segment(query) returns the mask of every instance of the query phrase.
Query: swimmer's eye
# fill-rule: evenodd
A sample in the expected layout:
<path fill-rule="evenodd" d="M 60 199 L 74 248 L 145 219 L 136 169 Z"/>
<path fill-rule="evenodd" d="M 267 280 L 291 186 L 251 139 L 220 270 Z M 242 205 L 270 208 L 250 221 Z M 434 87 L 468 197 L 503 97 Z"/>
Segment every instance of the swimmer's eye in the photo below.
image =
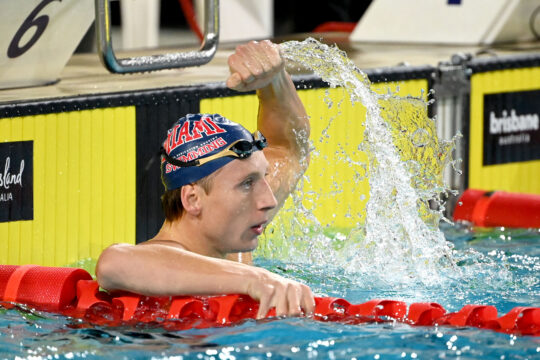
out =
<path fill-rule="evenodd" d="M 249 177 L 250 178 L 245 179 L 240 185 L 243 189 L 248 190 L 252 188 L 254 182 L 253 178 Z"/>

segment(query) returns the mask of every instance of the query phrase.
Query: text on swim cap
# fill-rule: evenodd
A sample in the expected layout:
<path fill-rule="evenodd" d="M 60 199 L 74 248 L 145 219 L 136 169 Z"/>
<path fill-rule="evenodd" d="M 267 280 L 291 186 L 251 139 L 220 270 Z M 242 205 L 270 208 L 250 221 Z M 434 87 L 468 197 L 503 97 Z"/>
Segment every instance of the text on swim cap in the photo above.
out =
<path fill-rule="evenodd" d="M 227 142 L 222 138 L 220 137 L 212 141 L 202 145 L 195 149 L 190 151 L 186 155 L 181 155 L 176 159 L 184 162 L 188 162 L 196 159 L 215 150 L 219 149 L 227 145 Z M 168 163 L 166 165 L 165 171 L 167 174 L 180 168 L 176 166 Z M 165 162 L 165 159 L 162 159 L 162 162 Z"/>
<path fill-rule="evenodd" d="M 218 126 L 210 117 L 201 117 L 201 119 L 195 121 L 187 120 L 182 124 L 176 125 L 173 129 L 169 130 L 167 138 L 164 145 L 166 152 L 169 153 L 182 144 L 198 139 L 202 138 L 203 134 L 209 136 L 220 133 L 225 133 L 227 131 Z"/>

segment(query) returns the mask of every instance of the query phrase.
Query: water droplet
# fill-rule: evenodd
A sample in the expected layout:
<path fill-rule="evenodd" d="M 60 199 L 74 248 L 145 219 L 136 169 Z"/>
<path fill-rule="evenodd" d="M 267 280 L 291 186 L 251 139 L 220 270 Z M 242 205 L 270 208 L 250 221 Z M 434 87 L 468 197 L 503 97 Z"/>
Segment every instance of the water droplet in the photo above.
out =
<path fill-rule="evenodd" d="M 425 129 L 421 128 L 415 131 L 411 136 L 411 140 L 414 146 L 419 147 L 423 147 L 427 145 L 430 141 L 430 137 L 428 132 Z"/>

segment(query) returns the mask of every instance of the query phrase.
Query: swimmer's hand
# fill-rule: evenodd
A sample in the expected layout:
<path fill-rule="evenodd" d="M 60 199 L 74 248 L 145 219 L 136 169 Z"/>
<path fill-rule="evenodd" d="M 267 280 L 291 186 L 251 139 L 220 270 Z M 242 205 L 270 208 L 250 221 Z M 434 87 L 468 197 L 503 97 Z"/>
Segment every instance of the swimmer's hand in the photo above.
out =
<path fill-rule="evenodd" d="M 313 294 L 308 286 L 292 280 L 287 279 L 261 268 L 252 268 L 257 271 L 257 276 L 249 278 L 247 282 L 247 293 L 253 298 L 260 302 L 257 319 L 265 318 L 270 309 L 275 307 L 277 316 L 301 316 L 303 309 L 304 314 L 308 316 L 312 315 L 315 308 L 315 302 Z"/>
<path fill-rule="evenodd" d="M 229 56 L 228 61 L 230 72 L 231 74 L 226 82 L 227 87 L 241 92 L 256 90 L 264 87 L 270 84 L 284 69 L 284 62 L 279 52 L 279 47 L 268 40 L 265 40 L 260 42 L 252 41 L 247 44 L 237 46 L 235 53 Z"/>

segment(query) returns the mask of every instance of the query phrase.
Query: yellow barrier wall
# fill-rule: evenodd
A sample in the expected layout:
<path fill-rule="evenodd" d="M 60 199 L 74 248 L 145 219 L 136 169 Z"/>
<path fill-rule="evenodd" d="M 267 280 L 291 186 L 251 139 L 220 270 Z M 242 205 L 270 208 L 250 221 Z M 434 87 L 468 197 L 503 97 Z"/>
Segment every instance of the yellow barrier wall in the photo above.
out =
<path fill-rule="evenodd" d="M 70 265 L 85 259 L 97 259 L 102 249 L 115 242 L 135 243 L 136 234 L 136 185 L 137 173 L 136 110 L 134 106 L 105 108 L 0 119 L 0 145 L 31 140 L 33 148 L 33 220 L 0 222 L 0 264 L 36 264 L 50 266 Z M 363 171 L 360 165 L 351 166 L 350 159 L 343 156 L 344 151 L 356 162 L 365 162 L 367 157 L 356 149 L 363 139 L 365 108 L 359 104 L 352 106 L 342 89 L 309 89 L 298 91 L 312 121 L 311 139 L 315 148 L 302 193 L 305 205 L 323 225 L 329 225 L 335 228 L 350 227 L 362 219 L 368 192 L 368 179 L 357 177 Z M 258 102 L 254 95 L 223 98 L 201 99 L 200 112 L 218 112 L 255 130 Z M 428 87 L 427 80 L 410 80 L 399 84 L 399 94 L 418 96 Z M 397 83 L 378 83 L 373 88 L 380 92 L 395 91 Z M 334 102 L 330 110 L 324 100 Z"/>
<path fill-rule="evenodd" d="M 495 71 L 475 74 L 471 77 L 470 116 L 469 188 L 488 190 L 501 190 L 513 192 L 540 193 L 540 160 L 492 165 L 484 166 L 483 161 L 484 145 L 483 141 L 484 125 L 484 95 L 491 94 L 533 90 L 540 90 L 540 68 L 524 68 Z"/>
<path fill-rule="evenodd" d="M 0 143 L 28 140 L 33 142 L 33 154 L 34 209 L 33 220 L 5 222 L 0 223 L 0 264 L 36 264 L 50 266 L 63 266 L 87 258 L 97 259 L 102 249 L 114 242 L 135 243 L 135 176 L 136 172 L 135 133 L 135 107 L 119 107 L 52 114 L 0 119 Z"/>
<path fill-rule="evenodd" d="M 363 221 L 365 205 L 368 199 L 369 187 L 368 178 L 361 178 L 365 173 L 361 166 L 351 164 L 351 161 L 367 163 L 367 155 L 356 149 L 363 139 L 364 128 L 363 124 L 366 114 L 365 107 L 360 104 L 351 105 L 348 96 L 342 88 L 335 89 L 319 89 L 299 90 L 299 94 L 311 119 L 311 139 L 316 150 L 312 153 L 310 165 L 306 174 L 308 181 L 304 182 L 303 192 L 305 205 L 323 225 L 330 225 L 336 228 L 351 228 L 357 221 Z M 258 107 L 256 95 L 201 99 L 200 112 L 219 113 L 232 120 L 241 123 L 251 131 L 255 130 Z M 424 79 L 389 83 L 378 83 L 371 86 L 378 93 L 395 92 L 399 86 L 398 95 L 403 96 L 411 95 L 418 97 L 427 93 L 428 83 Z M 326 104 L 330 100 L 333 105 L 330 109 Z M 352 158 L 344 158 L 343 153 L 349 154 Z"/>

